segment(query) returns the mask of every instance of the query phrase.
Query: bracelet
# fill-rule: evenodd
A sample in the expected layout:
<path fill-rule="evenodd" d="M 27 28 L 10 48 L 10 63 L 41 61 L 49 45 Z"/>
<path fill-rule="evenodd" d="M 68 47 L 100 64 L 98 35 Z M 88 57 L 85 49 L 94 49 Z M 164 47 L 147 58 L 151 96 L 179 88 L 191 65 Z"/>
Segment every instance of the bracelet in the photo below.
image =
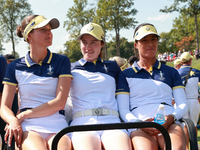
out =
<path fill-rule="evenodd" d="M 169 114 L 172 115 L 174 119 L 174 124 L 177 120 L 177 119 L 175 115 L 173 114 Z"/>
<path fill-rule="evenodd" d="M 138 119 L 134 122 L 142 122 L 142 120 Z"/>

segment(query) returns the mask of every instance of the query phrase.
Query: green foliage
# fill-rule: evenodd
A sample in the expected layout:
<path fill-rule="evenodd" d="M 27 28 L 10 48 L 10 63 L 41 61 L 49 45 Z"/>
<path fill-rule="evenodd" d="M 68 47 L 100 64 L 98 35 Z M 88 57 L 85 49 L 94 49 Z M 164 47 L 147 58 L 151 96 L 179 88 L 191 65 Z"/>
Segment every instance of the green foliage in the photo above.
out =
<path fill-rule="evenodd" d="M 176 46 L 172 43 L 174 43 L 173 36 L 172 37 L 173 30 L 171 30 L 171 31 L 167 33 L 163 32 L 160 34 L 161 39 L 160 39 L 158 47 L 158 53 L 162 53 L 163 54 L 165 52 L 171 52 L 178 51 L 178 47 L 177 49 Z"/>
<path fill-rule="evenodd" d="M 3 48 L 2 41 L 2 37 L 3 39 L 1 32 L 0 35 L 0 54 L 3 55 L 3 50 L 5 50 L 5 48 Z"/>
<path fill-rule="evenodd" d="M 67 20 L 64 22 L 64 26 L 70 35 L 70 38 L 74 39 L 78 39 L 77 38 L 80 33 L 81 28 L 86 24 L 93 21 L 94 8 L 87 8 L 88 4 L 87 0 L 74 0 L 74 5 L 70 8 L 69 9 L 66 16 Z"/>
<path fill-rule="evenodd" d="M 103 24 L 103 28 L 109 30 L 114 30 L 116 35 L 116 55 L 120 56 L 120 30 L 124 28 L 125 29 L 134 28 L 137 22 L 133 16 L 136 15 L 137 11 L 137 10 L 133 8 L 134 2 L 133 4 L 133 0 L 99 0 L 97 8 L 95 21 L 98 23 Z"/>
<path fill-rule="evenodd" d="M 127 39 L 123 37 L 123 38 L 120 39 L 120 47 L 121 57 L 128 59 L 132 54 L 133 56 L 134 42 L 128 42 L 128 40 Z M 116 52 L 116 42 L 114 38 L 113 39 L 113 40 L 107 43 L 108 57 L 109 58 L 117 55 Z"/>
<path fill-rule="evenodd" d="M 108 30 L 114 30 L 116 33 L 116 40 L 115 45 L 112 45 L 114 50 L 116 51 L 117 47 L 119 47 L 120 39 L 119 33 L 121 29 L 126 28 L 124 29 L 134 28 L 136 23 L 137 23 L 133 17 L 137 12 L 137 10 L 133 8 L 134 2 L 133 4 L 133 0 L 99 0 L 97 6 L 93 7 L 89 5 L 87 0 L 74 0 L 74 4 L 69 10 L 67 13 L 67 19 L 64 23 L 64 27 L 66 27 L 66 30 L 69 32 L 71 40 L 65 43 L 66 51 L 65 49 L 64 54 L 68 56 L 72 62 L 76 61 L 82 57 L 80 50 L 79 44 L 75 41 L 80 33 L 81 28 L 86 24 L 90 22 L 94 22 L 101 25 L 105 33 L 105 35 Z M 129 49 L 126 49 L 126 47 L 130 47 L 127 40 L 126 39 L 128 45 L 124 48 L 118 50 L 118 53 L 115 52 L 115 56 L 116 55 L 120 55 L 120 50 L 122 54 L 122 55 L 129 54 Z M 104 51 L 105 60 L 106 59 L 108 59 L 106 51 Z M 111 56 L 114 52 L 113 53 L 111 49 L 109 56 Z M 71 41 L 72 43 L 69 42 Z"/>
<path fill-rule="evenodd" d="M 161 12 L 170 13 L 174 11 L 181 12 L 179 13 L 191 14 L 189 15 L 194 16 L 196 13 L 196 15 L 200 13 L 200 9 L 199 0 L 174 0 L 174 3 L 169 7 L 165 6 L 165 8 L 164 9 L 160 9 Z"/>
<path fill-rule="evenodd" d="M 69 57 L 70 61 L 73 62 L 74 62 L 80 59 L 81 57 L 82 59 L 82 54 L 80 50 L 80 46 L 79 41 L 75 40 L 69 40 L 71 41 L 67 41 L 64 45 L 66 49 L 63 54 Z"/>
<path fill-rule="evenodd" d="M 169 7 L 165 6 L 165 8 L 164 9 L 160 9 L 161 12 L 170 13 L 174 11 L 178 11 L 179 12 L 185 17 L 193 17 L 194 22 L 195 20 L 194 28 L 195 26 L 196 36 L 196 49 L 199 49 L 199 45 L 198 30 L 198 22 L 197 15 L 200 14 L 200 1 L 198 0 L 174 0 L 174 3 Z M 186 36 L 192 32 L 188 32 L 188 29 L 190 28 L 178 28 L 181 30 L 179 30 L 182 34 L 177 35 L 177 36 L 182 37 Z M 188 19 L 187 21 L 181 24 L 177 23 L 178 26 L 185 26 L 186 22 L 188 22 Z M 181 18 L 180 17 L 177 21 L 180 21 Z M 179 38 L 179 42 L 181 39 L 183 38 Z M 184 17 L 183 19 L 185 19 Z M 182 29 L 182 33 L 181 31 Z"/>
<path fill-rule="evenodd" d="M 27 0 L 0 0 L 0 25 L 1 31 L 3 31 L 2 36 L 3 34 L 3 39 L 6 43 L 7 42 L 11 41 L 13 46 L 13 52 L 15 56 L 15 43 L 19 42 L 18 41 L 18 39 L 16 37 L 16 33 L 15 33 L 17 26 L 21 24 L 21 22 L 26 15 L 32 14 L 31 6 L 28 2 Z"/>
<path fill-rule="evenodd" d="M 173 29 L 175 29 L 173 33 L 174 37 L 174 39 L 175 37 L 177 41 L 179 41 L 183 38 L 181 37 L 190 36 L 192 34 L 194 37 L 195 35 L 195 25 L 194 18 L 187 14 L 181 13 L 180 16 L 173 21 L 174 22 L 173 25 Z"/>

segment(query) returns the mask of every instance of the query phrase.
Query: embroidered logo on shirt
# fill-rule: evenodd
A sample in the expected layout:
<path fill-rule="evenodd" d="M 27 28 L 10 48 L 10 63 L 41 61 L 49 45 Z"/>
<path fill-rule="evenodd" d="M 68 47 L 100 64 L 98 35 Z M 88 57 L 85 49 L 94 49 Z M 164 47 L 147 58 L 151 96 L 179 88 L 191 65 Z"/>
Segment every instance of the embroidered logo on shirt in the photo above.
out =
<path fill-rule="evenodd" d="M 47 74 L 49 74 L 51 76 L 53 73 L 53 66 L 52 68 L 50 64 L 48 70 L 47 68 L 48 72 Z"/>
<path fill-rule="evenodd" d="M 106 73 L 108 72 L 108 66 L 107 68 L 105 64 L 104 63 L 104 67 L 103 67 Z"/>
<path fill-rule="evenodd" d="M 163 80 L 165 79 L 163 76 L 164 74 L 161 70 L 159 74 L 160 76 L 161 77 L 158 79 Z"/>
<path fill-rule="evenodd" d="M 195 77 L 195 73 L 196 72 L 192 71 L 190 72 L 190 76 L 193 76 L 194 75 Z"/>

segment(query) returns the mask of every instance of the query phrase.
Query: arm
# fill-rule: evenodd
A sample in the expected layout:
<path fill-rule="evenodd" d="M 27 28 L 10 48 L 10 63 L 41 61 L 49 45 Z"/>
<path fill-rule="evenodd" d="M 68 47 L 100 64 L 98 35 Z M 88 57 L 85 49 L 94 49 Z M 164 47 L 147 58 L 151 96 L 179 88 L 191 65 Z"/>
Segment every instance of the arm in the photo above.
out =
<path fill-rule="evenodd" d="M 177 88 L 179 89 L 174 89 L 173 91 L 173 95 L 175 102 L 177 106 L 177 107 L 172 114 L 176 116 L 175 117 L 177 118 L 178 121 L 180 119 L 187 113 L 188 109 L 186 102 L 186 100 L 185 93 L 183 88 Z M 166 121 L 163 125 L 166 129 L 172 124 L 174 123 L 174 117 L 172 115 L 168 115 L 167 117 L 166 115 Z"/>
<path fill-rule="evenodd" d="M 129 108 L 129 95 L 127 94 L 119 94 L 118 96 L 117 94 L 117 99 L 119 110 L 120 116 L 122 119 L 123 120 L 126 122 L 134 122 L 138 120 L 130 111 Z M 156 129 L 152 128 L 141 128 L 141 130 L 142 130 L 150 135 L 157 135 L 160 131 Z M 153 121 L 153 119 L 151 118 L 146 120 L 144 121 Z"/>
<path fill-rule="evenodd" d="M 25 111 L 21 113 L 17 116 L 20 120 L 20 122 L 24 120 L 25 119 L 30 118 L 34 118 L 47 116 L 51 115 L 56 112 L 60 110 L 64 109 L 67 99 L 71 83 L 71 77 L 60 77 L 58 80 L 57 88 L 56 93 L 56 98 L 35 108 Z"/>
<path fill-rule="evenodd" d="M 16 89 L 16 86 L 11 85 L 7 84 L 5 84 L 4 87 L 3 95 L 2 95 L 1 112 L 1 116 L 4 120 L 4 121 L 8 123 L 9 126 L 7 126 L 5 136 L 5 142 L 9 141 L 8 142 L 9 146 L 10 145 L 12 140 L 11 140 L 13 135 L 14 135 L 16 143 L 18 146 L 21 145 L 22 129 L 21 125 L 19 121 L 15 116 L 11 109 Z"/>
<path fill-rule="evenodd" d="M 120 116 L 123 121 L 128 122 L 134 122 L 138 119 L 130 112 L 129 107 L 129 95 L 127 94 L 119 94 L 118 96 L 117 94 L 117 99 L 119 110 Z"/>
<path fill-rule="evenodd" d="M 172 114 L 174 114 L 178 120 L 180 119 L 187 113 L 188 109 L 186 101 L 186 98 L 185 93 L 183 88 L 177 88 L 179 89 L 174 89 L 173 92 L 174 99 L 177 106 L 177 107 Z"/>

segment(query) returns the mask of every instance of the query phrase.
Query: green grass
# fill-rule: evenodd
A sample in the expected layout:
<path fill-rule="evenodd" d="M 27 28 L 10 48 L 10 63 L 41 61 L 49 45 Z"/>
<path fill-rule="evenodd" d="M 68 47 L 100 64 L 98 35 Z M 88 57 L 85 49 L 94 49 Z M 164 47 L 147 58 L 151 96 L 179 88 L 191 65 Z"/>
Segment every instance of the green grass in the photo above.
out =
<path fill-rule="evenodd" d="M 200 128 L 196 129 L 198 130 L 197 137 L 198 145 L 200 145 Z"/>
<path fill-rule="evenodd" d="M 200 59 L 197 60 L 193 59 L 192 62 L 192 67 L 197 69 L 200 70 Z M 167 62 L 166 65 L 173 67 L 174 67 L 174 66 L 173 62 Z"/>

